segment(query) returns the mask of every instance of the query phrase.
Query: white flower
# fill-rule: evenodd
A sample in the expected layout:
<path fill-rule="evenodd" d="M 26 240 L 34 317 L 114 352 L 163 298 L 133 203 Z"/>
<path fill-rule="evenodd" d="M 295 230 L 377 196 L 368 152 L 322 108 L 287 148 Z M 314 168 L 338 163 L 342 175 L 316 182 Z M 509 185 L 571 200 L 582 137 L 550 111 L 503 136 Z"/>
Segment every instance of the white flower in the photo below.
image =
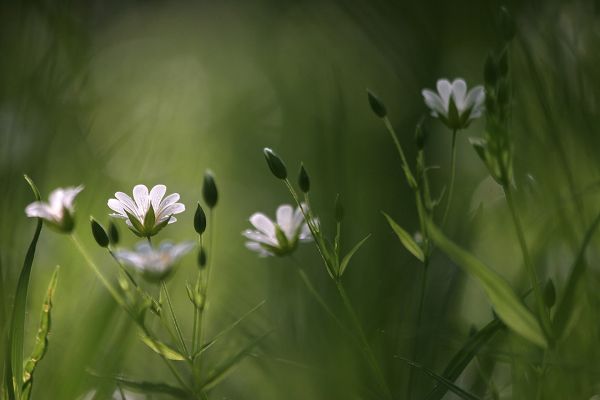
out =
<path fill-rule="evenodd" d="M 174 244 L 170 242 L 163 242 L 157 248 L 153 248 L 148 242 L 141 242 L 136 245 L 134 251 L 124 250 L 120 250 L 115 253 L 116 258 L 123 263 L 131 266 L 141 273 L 145 277 L 153 281 L 165 279 L 172 271 L 177 261 L 194 248 L 194 242 L 187 242 L 178 244 Z"/>
<path fill-rule="evenodd" d="M 74 201 L 77 195 L 85 188 L 81 185 L 76 187 L 58 188 L 54 190 L 50 193 L 48 203 L 40 201 L 33 202 L 25 208 L 25 212 L 28 217 L 34 217 L 41 218 L 50 226 L 62 232 L 68 233 L 72 231 L 74 227 Z"/>
<path fill-rule="evenodd" d="M 312 240 L 312 235 L 309 228 L 304 219 L 302 211 L 299 207 L 294 210 L 292 206 L 287 204 L 279 206 L 276 212 L 276 223 L 262 213 L 256 213 L 251 216 L 249 221 L 256 228 L 246 230 L 241 234 L 251 241 L 246 242 L 246 247 L 251 250 L 257 252 L 261 257 L 274 256 L 274 255 L 281 256 L 288 254 L 294 251 L 299 242 L 308 242 Z M 307 213 L 307 208 L 303 203 L 302 207 Z M 313 219 L 313 223 L 317 224 L 319 222 Z"/>
<path fill-rule="evenodd" d="M 177 192 L 164 197 L 166 190 L 166 185 L 156 185 L 149 191 L 145 185 L 136 185 L 133 189 L 133 198 L 122 192 L 116 192 L 114 198 L 108 200 L 108 205 L 115 213 L 109 215 L 119 218 L 125 219 L 126 223 L 135 234 L 141 237 L 150 237 L 156 234 L 166 225 L 178 221 L 173 215 L 185 211 L 185 206 L 181 203 L 176 202 L 181 198 Z"/>
<path fill-rule="evenodd" d="M 485 100 L 485 92 L 483 86 L 479 85 L 467 92 L 467 85 L 465 81 L 459 78 L 451 82 L 445 79 L 441 79 L 437 81 L 437 93 L 427 89 L 422 90 L 422 94 L 426 105 L 430 108 L 432 116 L 439 118 L 446 125 L 451 129 L 455 130 L 465 128 L 469 125 L 472 120 L 481 116 L 484 110 Z"/>

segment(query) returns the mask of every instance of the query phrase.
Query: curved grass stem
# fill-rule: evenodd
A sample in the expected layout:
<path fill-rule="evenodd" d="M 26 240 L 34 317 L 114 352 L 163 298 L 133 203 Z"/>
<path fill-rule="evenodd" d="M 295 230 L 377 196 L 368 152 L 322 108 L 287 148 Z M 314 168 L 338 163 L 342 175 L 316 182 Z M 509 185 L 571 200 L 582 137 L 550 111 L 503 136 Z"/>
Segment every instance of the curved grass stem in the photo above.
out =
<path fill-rule="evenodd" d="M 187 357 L 191 356 L 185 343 L 185 341 L 176 316 L 168 289 L 164 280 L 161 280 L 161 286 L 165 294 L 165 295 L 171 316 L 172 320 L 174 326 L 180 343 Z"/>

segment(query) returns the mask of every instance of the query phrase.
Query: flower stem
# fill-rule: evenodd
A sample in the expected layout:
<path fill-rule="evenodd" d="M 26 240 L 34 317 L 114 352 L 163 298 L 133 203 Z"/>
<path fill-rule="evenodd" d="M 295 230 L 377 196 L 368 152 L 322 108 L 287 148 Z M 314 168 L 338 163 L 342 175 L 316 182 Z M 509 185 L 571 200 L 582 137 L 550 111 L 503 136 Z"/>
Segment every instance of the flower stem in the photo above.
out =
<path fill-rule="evenodd" d="M 428 258 L 426 258 L 423 265 L 423 272 L 421 280 L 417 316 L 415 327 L 415 335 L 412 352 L 412 360 L 417 361 L 417 351 L 419 348 L 419 342 L 422 319 L 426 289 L 427 278 L 428 270 Z M 409 368 L 409 378 L 407 390 L 407 400 L 412 398 L 413 383 L 414 375 L 414 368 Z"/>
<path fill-rule="evenodd" d="M 526 268 L 527 270 L 532 287 L 538 310 L 538 315 L 541 321 L 544 332 L 548 338 L 552 337 L 551 329 L 552 330 L 547 308 L 546 308 L 544 303 L 543 296 L 536 270 L 531 260 L 527 246 L 521 221 L 518 215 L 515 205 L 510 184 L 505 184 L 503 187 L 506 199 L 513 221 Z"/>
<path fill-rule="evenodd" d="M 194 306 L 193 327 L 192 334 L 192 354 L 194 354 L 196 350 L 197 346 L 197 334 L 199 315 L 201 311 L 195 303 Z M 200 285 L 201 281 L 201 270 L 198 270 L 196 282 L 194 288 L 195 291 L 197 291 Z M 203 238 L 202 240 L 202 235 L 198 235 L 199 247 L 199 251 L 201 252 L 203 251 L 202 246 Z"/>
<path fill-rule="evenodd" d="M 458 130 L 454 129 L 452 134 L 451 157 L 451 165 L 450 163 L 451 172 L 449 186 L 448 196 L 445 209 L 442 220 L 442 227 L 444 227 L 446 222 L 451 205 L 452 200 L 453 196 L 455 177 L 456 161 L 456 143 L 457 131 Z"/>
<path fill-rule="evenodd" d="M 361 348 L 375 378 L 380 388 L 384 393 L 386 398 L 390 399 L 394 398 L 387 384 L 382 371 L 369 344 L 357 314 L 349 298 L 341 281 L 337 280 L 335 283 L 343 303 L 355 327 L 359 339 L 362 345 Z"/>
<path fill-rule="evenodd" d="M 395 145 L 401 159 L 403 169 L 410 186 L 412 187 L 416 182 L 408 163 L 402 147 L 400 143 L 396 133 L 388 117 L 386 115 L 383 119 L 385 125 Z"/>
<path fill-rule="evenodd" d="M 86 261 L 88 265 L 93 271 L 101 282 L 109 292 L 116 302 L 129 313 L 129 311 L 123 299 L 120 295 L 103 275 L 98 268 L 90 256 L 80 242 L 73 232 L 70 236 L 75 246 Z"/>
<path fill-rule="evenodd" d="M 206 313 L 206 306 L 208 303 L 208 291 L 211 267 L 213 263 L 213 248 L 215 240 L 214 239 L 214 224 L 215 215 L 214 210 L 212 207 L 209 212 L 209 219 L 210 223 L 209 228 L 209 239 L 207 255 L 207 263 L 205 268 L 206 276 L 201 289 L 203 305 L 202 309 L 197 309 L 198 320 L 197 331 L 195 338 L 197 345 L 197 347 L 201 347 L 203 342 L 203 330 L 204 320 Z M 199 274 L 197 284 L 201 284 Z M 198 373 L 200 370 L 200 366 L 198 363 L 197 369 Z M 197 361 L 200 361 L 199 356 Z"/>
<path fill-rule="evenodd" d="M 187 356 L 189 357 L 189 353 L 183 337 L 182 332 L 179 326 L 173 307 L 168 289 L 164 280 L 161 280 L 161 286 L 165 294 L 174 326 L 178 336 L 181 345 Z"/>

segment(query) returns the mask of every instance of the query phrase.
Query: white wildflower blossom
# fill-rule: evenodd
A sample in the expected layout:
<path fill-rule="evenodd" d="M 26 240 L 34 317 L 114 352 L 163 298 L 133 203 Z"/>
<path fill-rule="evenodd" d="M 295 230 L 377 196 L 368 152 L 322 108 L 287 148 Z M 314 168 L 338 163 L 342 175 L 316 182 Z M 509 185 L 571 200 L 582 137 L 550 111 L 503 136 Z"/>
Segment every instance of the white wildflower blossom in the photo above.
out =
<path fill-rule="evenodd" d="M 309 228 L 304 219 L 304 215 L 299 207 L 295 209 L 290 205 L 280 205 L 276 212 L 276 221 L 273 221 L 268 217 L 262 213 L 256 213 L 251 216 L 249 220 L 255 229 L 250 229 L 246 230 L 242 233 L 249 241 L 245 243 L 247 248 L 258 253 L 260 257 L 275 256 L 273 255 L 282 256 L 290 253 L 295 250 L 299 242 L 308 242 L 313 239 Z M 307 212 L 309 211 L 303 203 L 302 208 Z M 317 220 L 313 220 L 313 223 L 318 224 Z"/>
<path fill-rule="evenodd" d="M 173 270 L 173 268 L 181 258 L 192 250 L 195 244 L 189 241 L 178 244 L 174 244 L 170 242 L 163 242 L 156 248 L 152 247 L 149 242 L 141 242 L 136 245 L 134 251 L 124 250 L 120 250 L 115 253 L 116 258 L 123 263 L 129 265 L 139 272 L 147 279 L 154 281 L 165 279 Z"/>
<path fill-rule="evenodd" d="M 430 108 L 432 116 L 439 118 L 443 123 L 451 129 L 456 130 L 466 128 L 472 120 L 478 118 L 483 114 L 485 106 L 485 92 L 483 86 L 479 85 L 474 87 L 468 91 L 466 82 L 462 79 L 458 78 L 451 82 L 446 79 L 441 79 L 437 81 L 437 93 L 428 89 L 421 90 L 426 105 Z"/>
<path fill-rule="evenodd" d="M 129 228 L 137 235 L 141 237 L 150 237 L 155 235 L 166 225 L 178 221 L 173 215 L 185 211 L 184 204 L 176 202 L 181 198 L 177 192 L 164 197 L 166 190 L 166 185 L 156 185 L 149 191 L 145 185 L 136 185 L 133 189 L 133 199 L 128 195 L 122 192 L 116 192 L 114 198 L 108 200 L 108 205 L 115 213 L 109 215 L 124 219 Z"/>
<path fill-rule="evenodd" d="M 81 185 L 76 187 L 58 188 L 54 190 L 50 193 L 48 202 L 36 201 L 30 204 L 25 208 L 25 212 L 28 217 L 34 217 L 41 218 L 50 226 L 62 232 L 68 233 L 72 231 L 74 227 L 74 211 L 75 213 L 74 201 L 77 195 L 85 188 Z"/>

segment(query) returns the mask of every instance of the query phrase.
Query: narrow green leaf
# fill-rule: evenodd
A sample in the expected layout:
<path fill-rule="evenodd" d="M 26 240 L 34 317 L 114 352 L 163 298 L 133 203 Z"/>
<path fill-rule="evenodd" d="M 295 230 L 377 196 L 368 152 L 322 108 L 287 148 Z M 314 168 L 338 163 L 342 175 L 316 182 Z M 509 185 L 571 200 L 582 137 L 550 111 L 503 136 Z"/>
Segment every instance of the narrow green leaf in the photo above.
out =
<path fill-rule="evenodd" d="M 185 399 L 189 399 L 189 394 L 183 389 L 164 383 L 158 383 L 143 381 L 136 381 L 120 376 L 114 377 L 114 382 L 135 392 L 144 393 L 166 394 L 176 398 Z"/>
<path fill-rule="evenodd" d="M 342 260 L 339 267 L 339 276 L 342 276 L 347 268 L 351 259 L 358 249 L 370 238 L 371 234 L 369 234 L 355 245 L 346 255 Z"/>
<path fill-rule="evenodd" d="M 422 250 L 409 233 L 407 232 L 394 221 L 389 215 L 384 212 L 382 212 L 386 218 L 390 226 L 394 231 L 398 237 L 403 246 L 420 261 L 424 263 L 424 255 Z"/>
<path fill-rule="evenodd" d="M 130 213 L 126 210 L 124 210 L 130 221 L 135 231 L 141 235 L 143 235 L 145 231 L 144 226 L 139 220 L 137 217 Z"/>
<path fill-rule="evenodd" d="M 213 345 L 222 337 L 228 333 L 240 324 L 244 320 L 253 313 L 264 305 L 266 301 L 264 300 L 248 311 L 227 327 L 217 334 L 210 340 L 206 343 L 201 346 L 200 348 L 192 357 L 193 361 L 196 358 Z"/>
<path fill-rule="evenodd" d="M 164 343 L 156 339 L 150 337 L 144 333 L 140 333 L 140 338 L 144 344 L 145 344 L 152 350 L 158 354 L 163 356 L 169 360 L 180 361 L 186 360 L 186 357 L 180 353 Z"/>
<path fill-rule="evenodd" d="M 247 356 L 249 352 L 257 346 L 264 338 L 270 334 L 270 332 L 268 332 L 256 338 L 248 344 L 241 350 L 228 360 L 215 369 L 201 386 L 201 390 L 209 390 L 212 388 L 225 378 L 228 373 L 232 372 L 235 367 Z"/>
<path fill-rule="evenodd" d="M 557 337 L 560 338 L 565 336 L 570 321 L 575 313 L 572 312 L 574 306 L 575 296 L 577 292 L 577 288 L 584 274 L 586 268 L 585 253 L 600 223 L 600 214 L 598 214 L 588 229 L 584 237 L 573 266 L 564 291 L 557 304 L 553 322 L 554 327 Z"/>
<path fill-rule="evenodd" d="M 495 334 L 506 326 L 498 319 L 496 318 L 468 339 L 457 353 L 452 358 L 443 371 L 442 376 L 450 381 L 454 382 L 462 373 L 482 347 L 490 341 Z M 440 383 L 426 396 L 425 400 L 441 400 L 450 388 Z"/>
<path fill-rule="evenodd" d="M 36 227 L 33 238 L 28 249 L 19 278 L 15 298 L 15 302 L 12 311 L 10 334 L 9 338 L 10 356 L 10 360 L 12 375 L 12 390 L 9 389 L 9 398 L 12 392 L 16 398 L 21 399 L 21 392 L 23 369 L 23 359 L 24 355 L 23 348 L 25 315 L 30 275 L 36 248 L 42 228 L 42 219 L 38 217 Z M 40 193 L 33 181 L 25 174 L 26 180 L 34 193 L 36 200 L 40 201 Z"/>
<path fill-rule="evenodd" d="M 144 222 L 143 224 L 146 230 L 146 232 L 151 232 L 153 229 L 156 221 L 156 217 L 154 209 L 152 205 L 150 205 L 148 210 L 144 218 Z"/>
<path fill-rule="evenodd" d="M 515 332 L 536 345 L 546 348 L 547 342 L 537 319 L 524 305 L 505 279 L 485 265 L 470 253 L 462 249 L 446 237 L 430 220 L 427 225 L 429 234 L 432 239 L 452 260 L 469 274 L 478 279 L 485 291 L 498 316 Z"/>
<path fill-rule="evenodd" d="M 51 323 L 51 311 L 53 303 L 52 302 L 58 279 L 59 266 L 57 266 L 52 276 L 48 287 L 46 296 L 42 307 L 39 328 L 35 339 L 35 343 L 31 354 L 24 367 L 23 378 L 23 394 L 22 399 L 25 400 L 29 399 L 33 383 L 33 375 L 36 367 L 39 362 L 44 356 L 47 350 L 48 344 L 48 335 L 50 331 Z"/>
<path fill-rule="evenodd" d="M 403 358 L 399 359 L 403 361 L 409 365 L 422 371 L 434 379 L 440 384 L 445 386 L 449 390 L 461 398 L 467 400 L 481 400 L 480 398 L 470 393 L 459 387 L 451 381 L 442 376 L 438 375 L 433 371 L 425 367 L 410 360 Z"/>

